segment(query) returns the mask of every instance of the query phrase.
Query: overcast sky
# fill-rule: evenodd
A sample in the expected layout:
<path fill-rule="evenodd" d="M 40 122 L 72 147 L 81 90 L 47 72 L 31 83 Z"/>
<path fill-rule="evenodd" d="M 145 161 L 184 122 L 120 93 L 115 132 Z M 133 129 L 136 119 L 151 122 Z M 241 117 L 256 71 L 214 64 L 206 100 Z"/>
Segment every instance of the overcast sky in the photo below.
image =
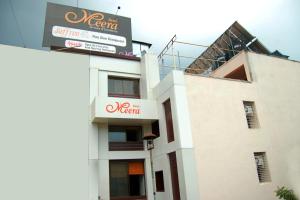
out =
<path fill-rule="evenodd" d="M 78 7 L 115 14 L 118 6 L 122 6 L 117 15 L 130 17 L 132 21 L 132 29 L 133 39 L 154 44 L 151 51 L 158 54 L 172 37 L 176 33 L 179 39 L 177 40 L 199 44 L 209 45 L 231 25 L 236 20 L 243 26 L 253 35 L 257 37 L 270 51 L 279 50 L 284 54 L 289 55 L 291 59 L 300 60 L 300 0 L 250 0 L 246 1 L 240 0 L 177 0 L 86 0 L 48 0 L 51 2 L 73 6 L 77 6 L 78 1 Z M 29 48 L 41 49 L 45 16 L 46 4 L 47 0 L 0 0 L 0 43 L 5 44 L 20 46 L 24 45 Z M 182 50 L 181 54 L 188 54 L 188 51 Z"/>

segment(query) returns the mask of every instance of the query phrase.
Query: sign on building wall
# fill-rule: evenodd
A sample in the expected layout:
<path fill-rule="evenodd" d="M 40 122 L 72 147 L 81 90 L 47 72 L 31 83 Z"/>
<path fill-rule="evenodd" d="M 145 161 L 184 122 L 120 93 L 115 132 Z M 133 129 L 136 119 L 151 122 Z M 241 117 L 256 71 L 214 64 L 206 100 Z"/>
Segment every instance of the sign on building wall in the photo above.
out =
<path fill-rule="evenodd" d="M 106 97 L 96 97 L 92 105 L 92 121 L 99 121 L 103 120 L 106 121 L 110 119 L 128 119 L 151 120 L 158 120 L 159 118 L 158 116 L 157 103 L 155 100 L 137 99 L 129 99 L 110 97 L 104 98 Z"/>
<path fill-rule="evenodd" d="M 138 115 L 142 114 L 139 104 L 134 105 L 127 101 L 123 102 L 115 101 L 117 102 L 112 103 L 108 103 L 105 107 L 105 111 L 109 113 L 119 113 L 131 115 Z"/>
<path fill-rule="evenodd" d="M 119 16 L 96 11 L 73 7 L 50 3 L 48 3 L 47 6 L 46 18 L 44 31 L 43 46 L 48 47 L 76 48 L 77 49 L 86 51 L 123 55 L 132 55 L 131 19 L 129 18 Z"/>

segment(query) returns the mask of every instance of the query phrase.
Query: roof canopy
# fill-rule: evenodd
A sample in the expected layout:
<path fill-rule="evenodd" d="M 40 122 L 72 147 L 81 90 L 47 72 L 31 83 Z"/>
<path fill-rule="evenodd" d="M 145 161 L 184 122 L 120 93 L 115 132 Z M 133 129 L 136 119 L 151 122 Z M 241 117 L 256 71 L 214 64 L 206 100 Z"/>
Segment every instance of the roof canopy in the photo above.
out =
<path fill-rule="evenodd" d="M 243 27 L 236 21 L 212 44 L 195 60 L 193 61 L 185 71 L 191 73 L 195 73 L 200 74 L 209 69 L 214 70 L 230 59 L 240 51 L 243 50 L 247 50 L 259 53 L 270 54 L 269 50 L 252 35 Z"/>

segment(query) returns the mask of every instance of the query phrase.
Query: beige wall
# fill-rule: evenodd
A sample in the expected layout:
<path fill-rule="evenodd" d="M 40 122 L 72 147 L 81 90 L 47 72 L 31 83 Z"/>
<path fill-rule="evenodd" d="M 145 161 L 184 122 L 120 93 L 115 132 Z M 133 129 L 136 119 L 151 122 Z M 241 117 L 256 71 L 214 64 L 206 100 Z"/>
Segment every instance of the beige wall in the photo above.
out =
<path fill-rule="evenodd" d="M 193 139 L 197 163 L 200 199 L 205 200 L 236 200 L 240 199 L 247 200 L 268 200 L 277 199 L 274 194 L 275 187 L 284 185 L 293 188 L 299 195 L 300 182 L 300 137 L 299 133 L 300 111 L 300 78 L 300 63 L 253 53 L 246 53 L 252 75 L 253 83 L 246 82 L 186 75 L 185 78 L 192 129 Z M 268 183 L 259 183 L 257 176 L 256 167 L 253 152 L 262 152 L 266 152 L 272 181 Z M 242 100 L 255 101 L 260 129 L 248 129 L 243 106 Z"/>
<path fill-rule="evenodd" d="M 214 71 L 213 70 L 212 74 L 209 76 L 217 78 L 222 78 L 229 74 L 233 71 L 240 67 L 240 66 L 244 65 L 245 73 L 248 81 L 251 81 L 251 74 L 249 68 L 248 58 L 246 52 L 244 51 L 242 51 L 236 55 L 227 62 L 222 65 L 222 66 L 218 68 Z"/>

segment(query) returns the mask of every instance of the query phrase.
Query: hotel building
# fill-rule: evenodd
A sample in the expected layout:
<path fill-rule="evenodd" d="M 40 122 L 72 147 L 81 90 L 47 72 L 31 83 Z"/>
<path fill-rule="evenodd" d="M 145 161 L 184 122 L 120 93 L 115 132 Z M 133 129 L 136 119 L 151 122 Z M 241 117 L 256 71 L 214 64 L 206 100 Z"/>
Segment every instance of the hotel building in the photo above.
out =
<path fill-rule="evenodd" d="M 77 199 L 100 200 L 238 200 L 276 200 L 274 190 L 279 186 L 287 186 L 299 193 L 300 167 L 300 137 L 299 132 L 300 110 L 300 63 L 285 58 L 272 56 L 255 51 L 241 50 L 237 52 L 206 76 L 196 73 L 197 67 L 193 63 L 186 71 L 173 70 L 160 81 L 158 60 L 156 55 L 143 51 L 141 58 L 129 59 L 51 51 L 50 52 L 0 45 L 1 65 L 1 87 L 3 98 L 1 109 L 4 122 L 2 126 L 6 132 L 1 136 L 4 159 L 3 178 L 6 182 L 4 196 L 10 195 L 14 199 Z"/>

